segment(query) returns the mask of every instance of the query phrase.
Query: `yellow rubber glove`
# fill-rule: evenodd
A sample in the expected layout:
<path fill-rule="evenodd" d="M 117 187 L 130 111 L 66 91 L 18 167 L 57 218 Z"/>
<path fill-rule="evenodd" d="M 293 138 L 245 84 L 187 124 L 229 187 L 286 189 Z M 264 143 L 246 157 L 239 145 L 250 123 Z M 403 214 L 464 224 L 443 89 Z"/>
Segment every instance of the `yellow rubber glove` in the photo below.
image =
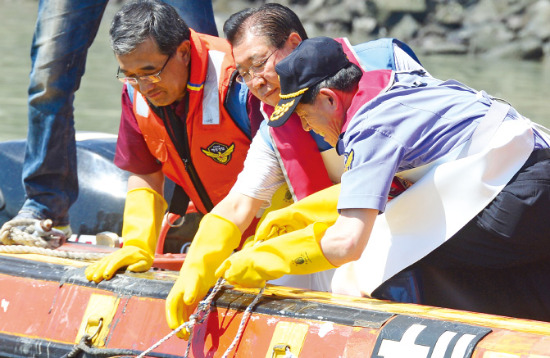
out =
<path fill-rule="evenodd" d="M 267 214 L 259 224 L 255 234 L 255 240 L 256 242 L 265 240 L 297 230 L 304 228 L 315 222 L 323 222 L 329 225 L 334 224 L 339 215 L 337 209 L 338 198 L 340 193 L 340 183 L 313 194 L 285 208 L 273 211 Z"/>
<path fill-rule="evenodd" d="M 209 213 L 202 218 L 197 232 L 192 242 L 181 269 L 179 276 L 169 294 L 167 298 L 165 307 L 167 320 L 170 329 L 175 329 L 188 320 L 190 315 L 212 286 L 216 283 L 218 276 L 215 275 L 216 270 L 223 261 L 228 258 L 240 243 L 241 233 L 238 227 L 232 222 L 215 214 Z M 177 332 L 179 338 L 188 339 L 189 333 L 184 330 Z"/>
<path fill-rule="evenodd" d="M 273 211 L 282 209 L 291 205 L 294 203 L 292 195 L 286 182 L 280 186 L 275 192 L 271 198 L 271 202 L 270 206 L 266 208 L 259 223 L 261 223 L 266 215 Z"/>
<path fill-rule="evenodd" d="M 154 190 L 147 188 L 139 188 L 128 191 L 126 199 L 123 220 L 122 236 L 124 240 L 124 244 L 122 248 L 103 258 L 99 261 L 87 267 L 85 271 L 86 278 L 97 283 L 103 280 L 112 278 L 116 271 L 126 266 L 129 271 L 140 272 L 146 271 L 152 266 L 157 242 L 161 227 L 164 214 L 167 208 L 167 204 L 164 198 Z"/>
<path fill-rule="evenodd" d="M 235 253 L 222 263 L 216 272 L 216 276 L 222 276 L 230 283 L 243 287 L 263 287 L 268 280 L 273 280 L 288 274 L 309 274 L 335 268 L 324 256 L 319 243 L 329 225 L 325 223 L 317 222 L 306 227 L 257 244 Z"/>

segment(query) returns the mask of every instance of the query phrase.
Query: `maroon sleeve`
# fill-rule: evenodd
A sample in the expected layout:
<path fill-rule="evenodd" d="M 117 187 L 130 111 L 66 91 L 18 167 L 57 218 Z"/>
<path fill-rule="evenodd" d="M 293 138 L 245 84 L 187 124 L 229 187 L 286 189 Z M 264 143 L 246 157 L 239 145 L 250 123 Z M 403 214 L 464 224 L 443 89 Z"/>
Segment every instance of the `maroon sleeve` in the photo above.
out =
<path fill-rule="evenodd" d="M 115 165 L 124 170 L 137 174 L 149 174 L 161 170 L 162 167 L 155 157 L 150 153 L 133 112 L 132 105 L 126 86 L 124 86 L 121 99 L 122 107 L 121 119 L 120 124 L 114 161 Z"/>

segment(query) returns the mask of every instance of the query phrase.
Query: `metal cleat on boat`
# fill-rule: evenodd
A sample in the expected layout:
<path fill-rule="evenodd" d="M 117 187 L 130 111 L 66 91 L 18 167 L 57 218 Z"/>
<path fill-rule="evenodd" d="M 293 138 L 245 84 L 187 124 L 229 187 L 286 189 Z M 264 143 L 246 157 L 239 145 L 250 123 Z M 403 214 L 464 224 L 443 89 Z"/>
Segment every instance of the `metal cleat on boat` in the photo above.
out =
<path fill-rule="evenodd" d="M 120 237 L 115 233 L 107 231 L 103 232 L 101 232 L 95 235 L 95 244 L 110 247 L 118 248 L 122 247 L 122 241 Z"/>

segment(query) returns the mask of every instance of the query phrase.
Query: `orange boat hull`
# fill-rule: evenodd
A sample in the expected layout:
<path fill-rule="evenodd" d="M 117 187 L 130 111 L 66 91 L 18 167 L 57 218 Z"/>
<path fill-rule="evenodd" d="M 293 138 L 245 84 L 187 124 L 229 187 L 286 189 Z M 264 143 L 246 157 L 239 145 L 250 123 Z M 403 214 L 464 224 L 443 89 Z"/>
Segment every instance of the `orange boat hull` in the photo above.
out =
<path fill-rule="evenodd" d="M 267 288 L 248 319 L 242 336 L 228 357 L 284 357 L 286 346 L 295 357 L 423 357 L 550 358 L 550 323 L 517 319 L 410 304 L 399 304 L 370 299 L 331 295 L 323 293 L 272 286 Z M 141 274 L 119 274 L 113 280 L 96 285 L 85 280 L 83 263 L 69 260 L 45 258 L 37 255 L 0 255 L 0 357 L 61 357 L 75 349 L 84 334 L 95 334 L 90 349 L 101 353 L 125 350 L 127 354 L 139 355 L 171 332 L 165 322 L 164 301 L 178 272 L 157 270 Z M 214 298 L 212 310 L 204 322 L 195 326 L 189 357 L 221 357 L 235 338 L 245 310 L 259 291 L 234 289 L 226 287 Z M 149 353 L 148 357 L 183 357 L 188 343 L 173 336 Z"/>

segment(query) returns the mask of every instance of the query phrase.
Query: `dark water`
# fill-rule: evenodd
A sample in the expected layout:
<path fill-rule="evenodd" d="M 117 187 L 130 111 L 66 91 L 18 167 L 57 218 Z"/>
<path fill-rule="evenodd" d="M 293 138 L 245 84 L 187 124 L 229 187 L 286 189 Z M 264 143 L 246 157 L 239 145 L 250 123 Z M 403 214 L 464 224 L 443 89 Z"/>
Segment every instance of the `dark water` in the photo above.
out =
<path fill-rule="evenodd" d="M 521 61 L 490 60 L 461 56 L 447 56 L 443 57 L 421 57 L 423 63 L 433 76 L 443 79 L 454 78 L 478 90 L 485 89 L 489 94 L 507 99 L 524 115 L 546 126 L 550 126 L 549 105 L 550 64 Z M 36 18 L 37 0 L 0 0 L 0 64 L 1 73 L 0 78 L 0 141 L 25 137 L 27 129 L 27 116 L 26 97 L 30 67 L 29 51 Z M 117 133 L 120 113 L 120 93 L 121 85 L 115 78 L 117 65 L 108 43 L 108 24 L 119 5 L 112 0 L 108 7 L 98 35 L 89 52 L 86 71 L 75 101 L 75 125 L 77 130 Z"/>

